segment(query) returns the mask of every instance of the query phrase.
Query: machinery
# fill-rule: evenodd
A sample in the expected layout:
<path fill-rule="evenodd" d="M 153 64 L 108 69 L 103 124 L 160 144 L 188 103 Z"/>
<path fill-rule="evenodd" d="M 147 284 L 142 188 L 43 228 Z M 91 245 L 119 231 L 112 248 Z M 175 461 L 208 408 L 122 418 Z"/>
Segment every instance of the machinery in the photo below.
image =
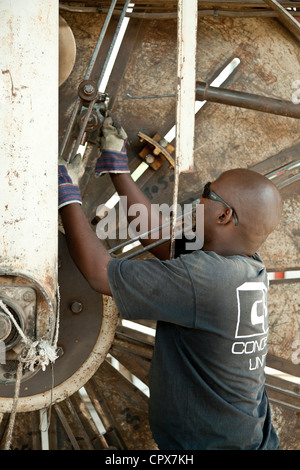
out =
<path fill-rule="evenodd" d="M 6 52 L 1 58 L 1 127 L 2 131 L 1 174 L 1 196 L 0 311 L 0 444 L 4 449 L 157 449 L 149 428 L 147 385 L 155 334 L 155 324 L 147 322 L 131 324 L 121 321 L 112 299 L 98 294 L 91 289 L 70 258 L 57 212 L 57 156 L 69 161 L 79 153 L 83 154 L 80 186 L 85 214 L 96 232 L 104 212 L 119 204 L 108 176 L 94 179 L 94 165 L 97 157 L 100 131 L 106 109 L 112 109 L 128 133 L 129 164 L 135 179 L 153 203 L 196 202 L 203 184 L 229 168 L 242 167 L 253 169 L 272 179 L 280 190 L 284 201 L 282 222 L 265 243 L 260 253 L 270 274 L 269 312 L 270 326 L 267 385 L 276 427 L 283 449 L 299 449 L 300 371 L 299 278 L 300 156 L 299 128 L 300 106 L 300 22 L 300 2 L 156 1 L 79 1 L 27 0 L 26 7 L 18 0 L 12 5 L 0 4 L 1 36 Z M 137 257 L 150 256 L 128 232 L 125 238 L 102 240 L 114 257 Z M 24 369 L 17 359 L 25 344 Z M 177 84 L 184 63 L 182 87 Z M 185 40 L 191 53 L 187 61 L 188 51 L 182 45 Z"/>

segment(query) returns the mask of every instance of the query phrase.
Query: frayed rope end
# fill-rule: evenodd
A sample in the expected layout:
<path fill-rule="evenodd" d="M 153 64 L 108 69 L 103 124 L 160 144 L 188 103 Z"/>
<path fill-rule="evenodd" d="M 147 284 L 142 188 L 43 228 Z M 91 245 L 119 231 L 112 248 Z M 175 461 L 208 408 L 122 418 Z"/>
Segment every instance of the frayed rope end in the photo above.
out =
<path fill-rule="evenodd" d="M 41 367 L 44 372 L 46 368 L 50 363 L 54 363 L 59 356 L 58 356 L 56 347 L 52 345 L 46 340 L 39 340 L 41 341 L 36 341 L 30 344 L 28 348 L 25 347 L 19 360 L 24 364 L 26 369 L 27 368 L 31 371 L 37 370 L 35 368 Z"/>

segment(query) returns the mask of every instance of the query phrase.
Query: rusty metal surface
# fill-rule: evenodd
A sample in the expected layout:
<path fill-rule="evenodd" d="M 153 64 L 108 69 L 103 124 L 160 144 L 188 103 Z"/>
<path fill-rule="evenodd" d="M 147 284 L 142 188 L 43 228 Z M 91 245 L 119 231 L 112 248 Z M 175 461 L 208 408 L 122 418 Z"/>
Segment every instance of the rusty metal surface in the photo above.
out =
<path fill-rule="evenodd" d="M 300 367 L 294 357 L 295 353 L 296 344 L 300 345 L 300 298 L 299 294 L 300 282 L 292 282 L 277 283 L 271 284 L 268 297 L 269 311 L 269 327 L 270 331 L 269 342 L 269 354 L 285 360 L 294 365 L 294 374 L 300 376 Z"/>
<path fill-rule="evenodd" d="M 258 12 L 273 11 L 263 0 L 259 1 L 246 1 L 242 2 L 237 0 L 232 0 L 228 2 L 221 0 L 213 1 L 213 2 L 198 0 L 198 9 L 201 12 L 206 10 L 209 15 L 211 10 L 238 11 Z M 109 1 L 90 0 L 83 2 L 79 0 L 73 0 L 66 3 L 60 2 L 60 8 L 64 11 L 72 11 L 76 12 L 76 5 L 77 7 L 77 12 L 84 11 L 93 13 L 98 12 L 104 12 L 110 7 L 111 2 Z M 139 0 L 135 0 L 135 11 L 138 12 L 162 12 L 177 12 L 177 0 L 151 0 L 147 1 Z M 300 7 L 300 2 L 286 1 L 280 1 L 279 3 L 286 8 L 287 7 Z M 120 0 L 116 4 L 117 10 L 115 14 L 120 14 L 120 9 L 124 5 L 124 1 Z"/>
<path fill-rule="evenodd" d="M 269 270 L 282 271 L 294 269 L 299 269 L 300 265 L 299 234 L 300 201 L 299 193 L 297 193 L 283 198 L 283 214 L 279 225 L 269 237 L 260 249 L 260 254 L 266 265 Z M 297 187 L 299 192 L 299 184 Z"/>
<path fill-rule="evenodd" d="M 300 391 L 299 384 L 295 384 L 279 377 L 273 377 L 267 376 L 267 384 L 266 388 L 270 401 L 270 402 L 273 423 L 279 438 L 281 450 L 300 450 Z"/>
<path fill-rule="evenodd" d="M 94 390 L 99 397 L 100 401 L 104 400 L 116 422 L 120 432 L 128 450 L 157 449 L 156 445 L 153 440 L 148 421 L 148 398 L 126 379 L 113 368 L 109 363 L 105 361 L 94 376 L 93 379 Z"/>
<path fill-rule="evenodd" d="M 38 412 L 33 412 L 31 413 L 18 413 L 16 417 L 15 428 L 14 436 L 11 445 L 11 450 L 41 450 L 41 436 L 39 430 L 39 424 L 40 424 Z M 0 414 L 0 422 L 1 426 L 0 431 L 0 450 L 2 450 L 1 444 L 5 438 L 5 434 L 7 429 L 8 414 Z"/>
<path fill-rule="evenodd" d="M 273 419 L 274 427 L 278 433 L 281 447 L 282 450 L 299 450 L 299 410 L 293 410 L 288 407 L 275 403 L 271 403 L 271 407 Z"/>

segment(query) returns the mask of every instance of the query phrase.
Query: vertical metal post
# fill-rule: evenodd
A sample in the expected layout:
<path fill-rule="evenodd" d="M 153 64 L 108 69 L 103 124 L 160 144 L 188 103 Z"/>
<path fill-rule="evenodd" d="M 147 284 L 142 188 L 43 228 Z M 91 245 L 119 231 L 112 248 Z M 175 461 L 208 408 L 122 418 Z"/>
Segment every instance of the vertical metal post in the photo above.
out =
<path fill-rule="evenodd" d="M 177 41 L 178 53 L 177 60 L 177 97 L 176 120 L 176 162 L 178 166 L 179 172 L 191 171 L 193 167 L 194 138 L 195 116 L 195 94 L 196 72 L 196 55 L 197 33 L 197 12 L 198 4 L 197 0 L 178 0 L 178 23 L 177 30 L 178 34 Z"/>
<path fill-rule="evenodd" d="M 0 2 L 0 42 L 1 46 L 0 71 L 0 159 L 1 163 L 0 182 L 0 238 L 1 242 L 0 261 L 0 288 L 8 277 L 18 284 L 27 283 L 36 287 L 37 293 L 37 331 L 41 335 L 49 330 L 49 310 L 53 314 L 55 303 L 57 279 L 58 227 L 57 194 L 58 122 L 58 29 L 59 25 L 58 0 L 6 0 Z"/>
<path fill-rule="evenodd" d="M 195 112 L 195 93 L 196 71 L 197 20 L 198 14 L 198 4 L 197 0 L 178 0 L 177 31 L 177 96 L 176 119 L 176 157 L 175 176 L 173 200 L 173 216 L 171 246 L 171 259 L 174 255 L 174 243 L 176 224 L 179 177 L 180 173 L 193 170 L 194 144 Z"/>

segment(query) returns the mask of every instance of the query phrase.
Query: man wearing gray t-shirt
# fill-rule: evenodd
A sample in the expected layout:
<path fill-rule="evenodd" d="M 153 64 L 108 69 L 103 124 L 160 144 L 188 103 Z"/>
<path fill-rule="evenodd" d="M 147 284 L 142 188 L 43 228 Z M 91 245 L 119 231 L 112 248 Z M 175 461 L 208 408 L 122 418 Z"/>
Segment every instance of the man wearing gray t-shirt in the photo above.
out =
<path fill-rule="evenodd" d="M 79 189 L 70 176 L 74 168 L 65 163 L 59 166 L 59 207 L 70 252 L 78 267 L 94 289 L 104 294 L 113 296 L 121 316 L 126 319 L 157 319 L 156 339 L 149 380 L 150 394 L 149 419 L 152 432 L 159 448 L 164 450 L 241 449 L 246 450 L 279 449 L 279 442 L 271 422 L 269 403 L 264 386 L 265 377 L 264 370 L 267 351 L 268 321 L 267 299 L 268 281 L 265 266 L 256 251 L 278 224 L 282 209 L 282 202 L 277 188 L 264 176 L 246 169 L 236 169 L 224 172 L 218 179 L 205 185 L 198 209 L 204 209 L 204 240 L 202 248 L 192 251 L 184 250 L 190 244 L 177 241 L 175 258 L 170 259 L 170 243 L 167 241 L 151 250 L 155 258 L 143 260 L 113 260 L 90 227 L 80 207 L 81 201 Z M 104 122 L 100 156 L 96 164 L 96 176 L 109 172 L 114 185 L 120 196 L 127 196 L 128 206 L 138 203 L 144 205 L 151 224 L 151 203 L 130 177 L 125 145 L 126 133 L 109 114 Z M 146 246 L 152 242 L 151 238 L 144 238 L 141 243 Z"/>

